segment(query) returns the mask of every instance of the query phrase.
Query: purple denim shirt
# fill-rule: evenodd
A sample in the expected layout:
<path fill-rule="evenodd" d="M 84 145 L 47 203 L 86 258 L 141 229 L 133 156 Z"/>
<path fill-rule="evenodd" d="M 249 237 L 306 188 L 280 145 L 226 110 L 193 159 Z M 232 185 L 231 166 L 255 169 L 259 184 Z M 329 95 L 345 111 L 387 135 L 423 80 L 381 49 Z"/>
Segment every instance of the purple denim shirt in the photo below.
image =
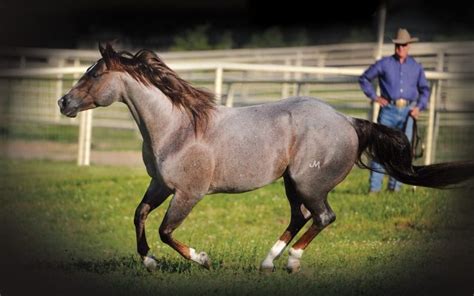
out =
<path fill-rule="evenodd" d="M 422 66 L 418 63 L 409 55 L 402 65 L 397 56 L 394 55 L 382 58 L 372 65 L 360 76 L 359 81 L 360 86 L 366 96 L 373 100 L 377 99 L 377 95 L 372 84 L 372 80 L 378 77 L 382 96 L 390 100 L 395 100 L 401 98 L 411 101 L 417 101 L 416 105 L 421 110 L 426 109 L 428 102 L 430 93 L 430 89 Z"/>

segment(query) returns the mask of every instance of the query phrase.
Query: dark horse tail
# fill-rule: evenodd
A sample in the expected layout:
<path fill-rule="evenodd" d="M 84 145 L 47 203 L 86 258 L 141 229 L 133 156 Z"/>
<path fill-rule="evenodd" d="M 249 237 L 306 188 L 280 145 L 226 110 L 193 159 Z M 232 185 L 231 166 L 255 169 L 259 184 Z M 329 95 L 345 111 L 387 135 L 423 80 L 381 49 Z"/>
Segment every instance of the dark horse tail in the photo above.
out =
<path fill-rule="evenodd" d="M 378 124 L 370 122 L 366 120 L 352 118 L 352 123 L 355 129 L 359 139 L 358 157 L 356 163 L 360 167 L 366 168 L 372 170 L 367 164 L 363 163 L 362 158 L 364 154 L 382 165 L 387 173 L 403 183 L 414 185 L 437 188 L 442 188 L 457 184 L 467 180 L 474 176 L 474 161 L 469 161 L 442 163 L 424 166 L 414 166 L 412 163 L 412 153 L 411 146 L 406 136 L 403 132 Z"/>

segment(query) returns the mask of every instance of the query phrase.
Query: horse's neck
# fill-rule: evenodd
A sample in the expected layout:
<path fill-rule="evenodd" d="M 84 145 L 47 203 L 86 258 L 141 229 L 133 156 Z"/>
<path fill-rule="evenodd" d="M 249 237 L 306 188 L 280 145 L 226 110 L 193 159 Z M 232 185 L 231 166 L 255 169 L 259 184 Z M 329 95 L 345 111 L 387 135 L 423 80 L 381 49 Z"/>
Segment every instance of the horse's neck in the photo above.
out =
<path fill-rule="evenodd" d="M 133 117 L 137 124 L 145 143 L 153 147 L 159 146 L 164 139 L 176 132 L 183 126 L 183 115 L 179 108 L 174 107 L 169 99 L 159 90 L 153 87 L 149 87 L 136 83 L 131 83 L 128 88 L 127 95 L 123 98 L 123 102 L 127 105 Z"/>

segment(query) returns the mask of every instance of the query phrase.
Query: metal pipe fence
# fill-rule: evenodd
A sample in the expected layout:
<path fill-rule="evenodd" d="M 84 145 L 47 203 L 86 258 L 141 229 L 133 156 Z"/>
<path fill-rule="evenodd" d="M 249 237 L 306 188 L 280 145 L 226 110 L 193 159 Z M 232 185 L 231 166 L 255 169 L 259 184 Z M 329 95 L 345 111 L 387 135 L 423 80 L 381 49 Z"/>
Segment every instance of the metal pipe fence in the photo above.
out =
<path fill-rule="evenodd" d="M 140 135 L 125 105 L 115 104 L 108 108 L 84 112 L 75 120 L 60 115 L 56 103 L 57 99 L 72 86 L 74 82 L 87 68 L 82 59 L 72 56 L 72 51 L 65 55 L 59 55 L 53 60 L 50 56 L 42 61 L 37 51 L 33 56 L 37 61 L 30 65 L 31 58 L 23 59 L 22 66 L 0 70 L 0 135 L 5 154 L 17 157 L 49 158 L 65 160 L 76 160 L 81 165 L 96 163 L 140 164 Z M 324 100 L 345 114 L 370 119 L 370 105 L 358 87 L 357 78 L 366 67 L 329 67 L 336 59 L 327 59 L 328 55 L 337 56 L 338 50 L 324 52 L 319 48 L 326 60 L 323 64 L 320 55 L 315 66 L 297 66 L 288 61 L 277 64 L 255 64 L 220 61 L 168 63 L 170 67 L 195 85 L 213 90 L 219 99 L 219 103 L 228 106 L 242 106 L 263 103 L 294 95 L 304 95 L 313 96 Z M 432 90 L 429 111 L 422 113 L 419 126 L 427 148 L 423 162 L 427 163 L 469 158 L 472 150 L 472 128 L 474 124 L 474 105 L 472 99 L 474 74 L 471 68 L 465 66 L 469 56 L 464 47 L 449 51 L 444 47 L 444 54 L 437 54 L 431 67 L 426 67 Z M 305 60 L 309 53 L 306 48 L 299 48 L 303 63 L 314 61 Z M 191 53 L 185 61 L 199 58 Z M 341 54 L 341 58 L 347 59 L 347 49 L 345 56 Z M 97 58 L 97 52 L 89 58 Z"/>

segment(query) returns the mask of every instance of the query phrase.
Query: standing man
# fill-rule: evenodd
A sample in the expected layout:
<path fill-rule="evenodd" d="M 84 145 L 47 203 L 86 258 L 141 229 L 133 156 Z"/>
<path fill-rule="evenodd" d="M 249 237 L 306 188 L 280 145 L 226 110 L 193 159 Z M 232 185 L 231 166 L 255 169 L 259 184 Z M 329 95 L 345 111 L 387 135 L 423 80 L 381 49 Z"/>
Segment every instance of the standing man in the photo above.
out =
<path fill-rule="evenodd" d="M 413 130 L 413 120 L 418 118 L 420 111 L 426 109 L 429 97 L 430 90 L 422 66 L 413 59 L 408 53 L 410 48 L 410 44 L 418 41 L 418 38 L 412 38 L 406 29 L 398 29 L 396 38 L 392 40 L 395 45 L 395 53 L 391 56 L 382 58 L 372 65 L 360 76 L 359 81 L 360 86 L 366 96 L 373 102 L 379 103 L 381 108 L 378 116 L 377 123 L 404 131 L 410 141 L 411 141 Z M 379 192 L 381 189 L 384 175 L 382 166 L 374 161 L 372 161 L 371 166 L 375 171 L 371 171 L 370 180 L 370 192 Z M 388 191 L 399 191 L 402 184 L 390 176 L 388 187 Z M 381 93 L 379 97 L 373 89 L 372 81 L 378 77 Z"/>

